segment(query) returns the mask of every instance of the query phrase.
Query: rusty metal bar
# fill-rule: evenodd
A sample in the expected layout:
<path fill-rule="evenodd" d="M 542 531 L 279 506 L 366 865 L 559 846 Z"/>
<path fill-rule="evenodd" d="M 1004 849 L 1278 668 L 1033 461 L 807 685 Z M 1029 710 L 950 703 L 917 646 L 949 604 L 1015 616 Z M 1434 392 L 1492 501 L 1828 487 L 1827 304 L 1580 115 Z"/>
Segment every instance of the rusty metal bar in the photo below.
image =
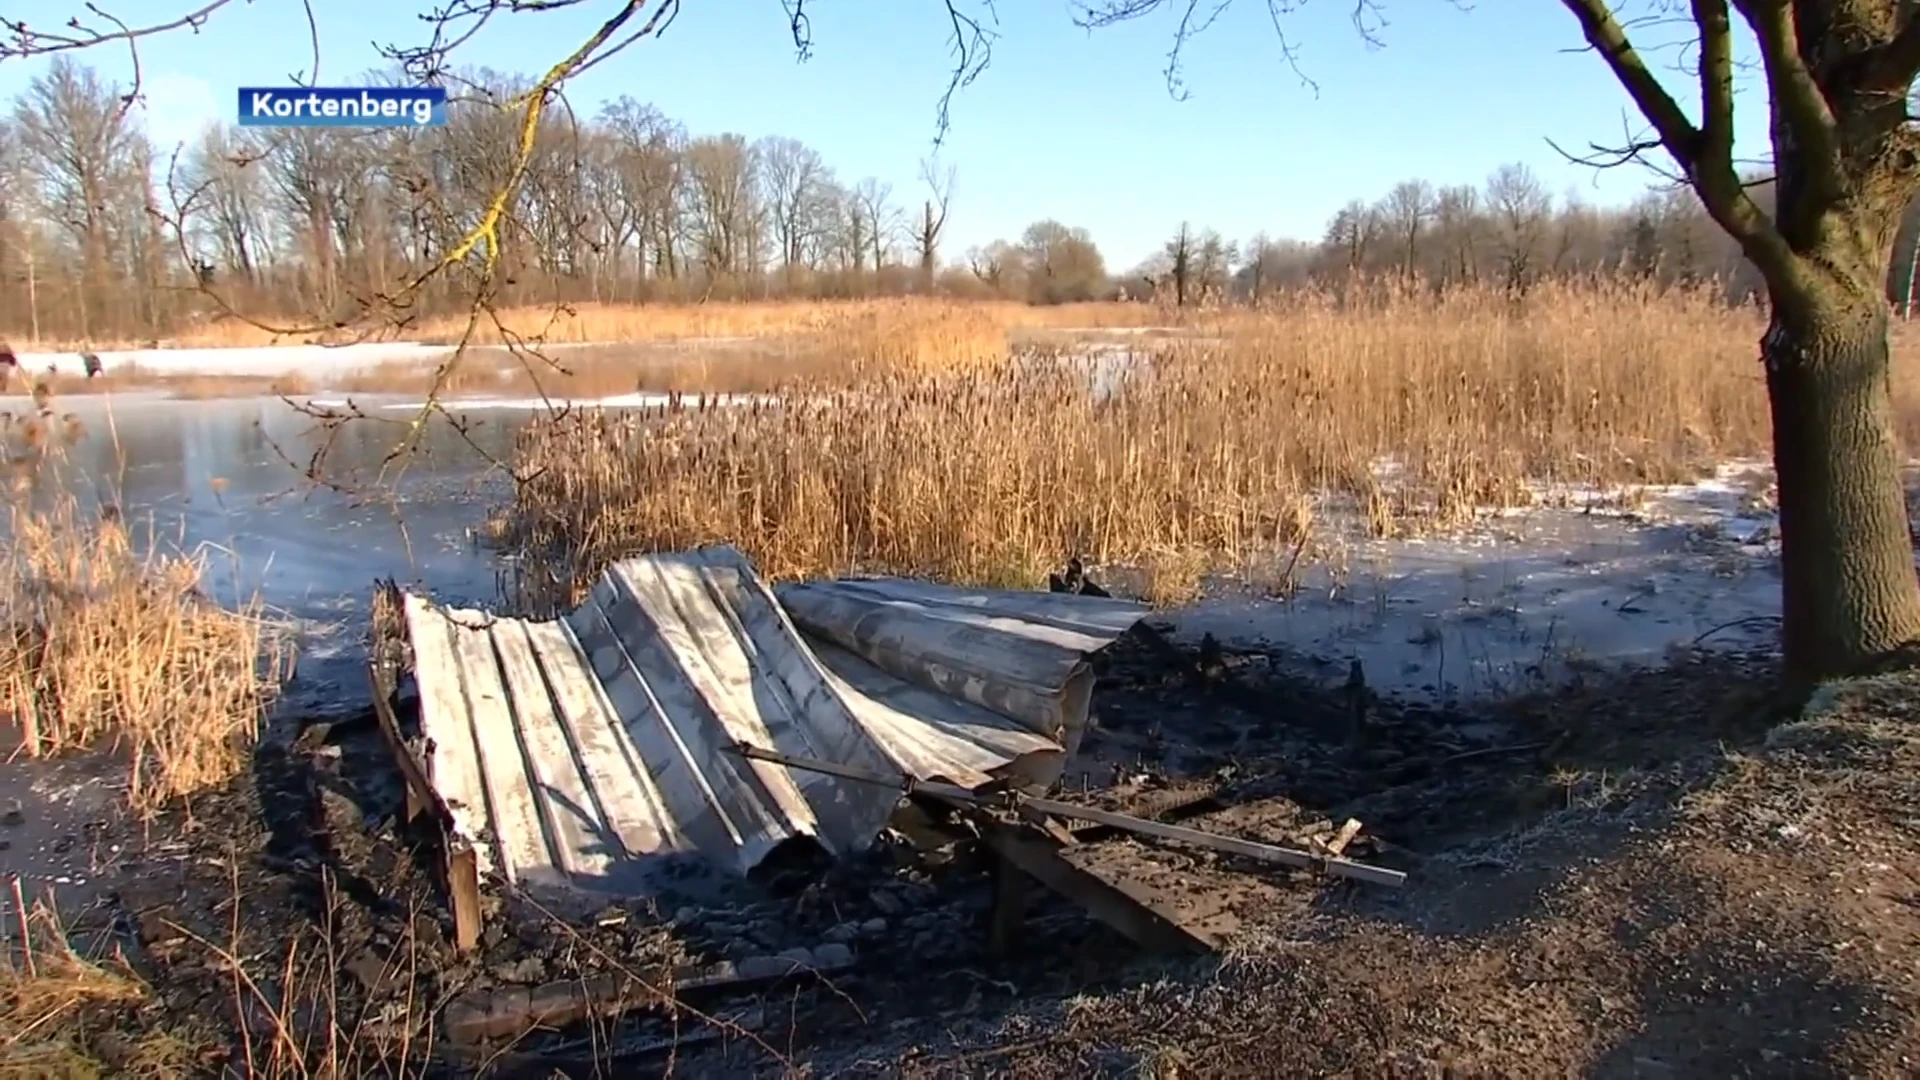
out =
<path fill-rule="evenodd" d="M 917 781 L 909 777 L 892 777 L 844 765 L 798 757 L 742 743 L 729 748 L 740 756 L 857 781 L 899 788 L 903 793 L 920 792 L 980 807 L 1026 808 L 1066 819 L 1087 821 L 1142 835 L 1202 847 L 1263 862 L 1319 871 L 1330 875 L 1390 887 L 1403 887 L 1407 874 L 1342 858 L 1220 835 L 1015 792 L 980 793 L 957 785 Z"/>

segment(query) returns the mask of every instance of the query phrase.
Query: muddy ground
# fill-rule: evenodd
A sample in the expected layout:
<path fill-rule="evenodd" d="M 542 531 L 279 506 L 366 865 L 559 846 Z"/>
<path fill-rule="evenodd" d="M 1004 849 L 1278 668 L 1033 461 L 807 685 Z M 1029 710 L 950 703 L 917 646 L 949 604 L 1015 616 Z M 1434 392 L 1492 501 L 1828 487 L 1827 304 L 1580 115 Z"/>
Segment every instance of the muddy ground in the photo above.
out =
<path fill-rule="evenodd" d="M 1284 842 L 1351 815 L 1367 825 L 1355 857 L 1409 871 L 1404 891 L 1333 882 L 1117 837 L 1083 854 L 1228 910 L 1240 925 L 1224 958 L 1155 959 L 1066 902 L 1043 894 L 1030 906 L 1020 946 L 1000 956 L 987 949 L 990 869 L 966 844 L 928 857 L 889 835 L 865 858 L 833 865 L 796 848 L 721 899 L 617 907 L 568 923 L 497 902 L 479 956 L 456 957 L 430 843 L 405 826 L 401 783 L 369 714 L 348 711 L 281 726 L 244 780 L 142 826 L 115 819 L 79 824 L 70 842 L 121 849 L 109 888 L 68 920 L 83 948 L 120 953 L 151 989 L 142 1003 L 72 1009 L 47 1029 L 117 1076 L 151 1066 L 154 1032 L 171 1037 L 171 1075 L 673 1075 L 1180 1076 L 1906 1076 L 1920 1065 L 1920 680 L 1882 679 L 1818 698 L 1808 719 L 1780 723 L 1768 655 L 1717 653 L 1467 714 L 1378 700 L 1369 692 L 1308 692 L 1266 655 L 1191 654 L 1136 634 L 1105 654 L 1083 774 L 1069 778 L 1067 797 L 1147 815 L 1188 803 L 1184 825 Z M 826 972 L 683 994 L 683 1003 L 471 1051 L 452 1045 L 447 1004 L 468 994 L 621 973 L 652 985 L 728 960 L 743 970 Z"/>

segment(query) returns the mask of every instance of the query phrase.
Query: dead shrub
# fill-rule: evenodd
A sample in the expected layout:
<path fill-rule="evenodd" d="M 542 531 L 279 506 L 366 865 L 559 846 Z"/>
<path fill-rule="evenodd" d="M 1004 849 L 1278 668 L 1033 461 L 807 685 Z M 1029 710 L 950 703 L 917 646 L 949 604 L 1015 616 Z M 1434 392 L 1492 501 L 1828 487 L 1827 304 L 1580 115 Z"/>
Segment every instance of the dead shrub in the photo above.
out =
<path fill-rule="evenodd" d="M 135 544 L 127 524 L 112 504 L 86 508 L 65 456 L 71 442 L 84 436 L 75 420 L 52 434 L 57 423 L 49 407 L 36 416 L 8 423 L 3 456 L 14 485 L 5 511 L 9 532 L 0 556 L 6 563 L 0 591 L 0 706 L 15 727 L 24 753 L 40 756 L 108 743 L 125 756 L 129 770 L 129 800 L 138 810 L 227 780 L 243 768 L 265 709 L 287 667 L 287 638 L 254 601 L 236 610 L 223 609 L 199 590 L 207 565 L 205 555 L 163 554 L 158 543 Z"/>

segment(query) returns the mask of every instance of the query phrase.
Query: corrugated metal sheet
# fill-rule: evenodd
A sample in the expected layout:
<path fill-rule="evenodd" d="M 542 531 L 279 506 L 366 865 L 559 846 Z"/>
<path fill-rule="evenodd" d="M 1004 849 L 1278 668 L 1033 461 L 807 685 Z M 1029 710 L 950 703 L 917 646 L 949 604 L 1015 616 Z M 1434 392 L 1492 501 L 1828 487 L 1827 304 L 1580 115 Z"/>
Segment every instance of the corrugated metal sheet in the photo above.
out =
<path fill-rule="evenodd" d="M 811 836 L 832 853 L 852 852 L 872 843 L 897 802 L 898 792 L 723 753 L 738 740 L 805 757 L 972 786 L 996 777 L 1039 788 L 1056 781 L 1084 732 L 1093 677 L 1086 658 L 1125 632 L 1147 609 L 1131 602 L 1074 595 L 959 589 L 885 578 L 807 583 L 772 590 L 737 549 L 712 548 L 631 558 L 608 569 L 579 609 L 552 622 L 501 619 L 408 596 L 403 600 L 426 746 L 424 770 L 460 834 L 474 843 L 484 867 L 523 884 L 563 885 L 632 894 L 650 892 L 658 876 L 712 867 L 743 874 L 790 837 Z"/>

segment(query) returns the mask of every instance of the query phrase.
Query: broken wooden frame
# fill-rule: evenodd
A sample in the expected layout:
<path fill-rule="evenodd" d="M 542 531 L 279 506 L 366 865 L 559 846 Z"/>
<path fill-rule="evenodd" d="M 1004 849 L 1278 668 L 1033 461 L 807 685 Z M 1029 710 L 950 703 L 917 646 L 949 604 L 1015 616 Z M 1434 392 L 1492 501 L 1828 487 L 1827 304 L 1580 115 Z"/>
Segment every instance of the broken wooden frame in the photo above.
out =
<path fill-rule="evenodd" d="M 732 750 L 741 756 L 858 781 L 899 788 L 904 793 L 919 793 L 986 810 L 1027 811 L 1056 818 L 1092 822 L 1128 832 L 1188 844 L 1269 863 L 1314 870 L 1325 874 L 1395 888 L 1405 884 L 1406 873 L 1334 856 L 1226 836 L 1011 791 L 981 792 L 958 786 L 890 777 L 854 768 L 739 744 Z"/>
<path fill-rule="evenodd" d="M 403 777 L 406 794 L 406 821 L 411 827 L 424 815 L 432 820 L 437 831 L 441 883 L 446 891 L 454 926 L 454 943 L 459 952 L 469 952 L 479 945 L 483 920 L 478 855 L 471 843 L 461 837 L 428 780 L 422 763 L 409 747 L 398 720 L 399 662 L 403 641 L 397 627 L 377 627 L 375 632 L 388 640 L 375 640 L 368 668 L 377 725 Z"/>
<path fill-rule="evenodd" d="M 1324 854 L 1227 836 L 1006 790 L 980 790 L 885 775 L 738 743 L 730 750 L 744 757 L 899 789 L 904 796 L 919 794 L 970 814 L 985 846 L 995 854 L 996 892 L 989 940 L 996 951 L 1007 948 L 1018 929 L 1026 877 L 1040 882 L 1144 947 L 1158 951 L 1216 951 L 1223 946 L 1225 932 L 1216 912 L 1193 911 L 1190 899 L 1170 896 L 1144 882 L 1121 875 L 1105 875 L 1067 858 L 1064 853 L 1078 842 L 1062 822 L 1072 820 L 1091 822 L 1118 831 L 1201 847 L 1227 854 L 1388 887 L 1401 887 L 1406 873 L 1345 859 L 1339 853 L 1358 831 L 1357 822 Z"/>

